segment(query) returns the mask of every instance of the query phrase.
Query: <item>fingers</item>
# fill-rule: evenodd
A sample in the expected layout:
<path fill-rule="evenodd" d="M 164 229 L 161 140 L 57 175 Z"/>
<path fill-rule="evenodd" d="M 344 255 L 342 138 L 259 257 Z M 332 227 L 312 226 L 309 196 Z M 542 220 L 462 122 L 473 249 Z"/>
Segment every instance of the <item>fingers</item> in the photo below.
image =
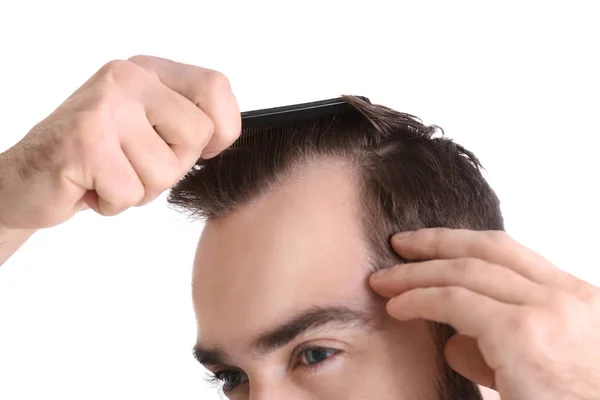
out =
<path fill-rule="evenodd" d="M 506 304 L 458 286 L 419 288 L 407 291 L 391 299 L 387 304 L 386 308 L 389 315 L 399 320 L 425 319 L 431 321 L 450 325 L 462 333 L 478 339 L 487 330 L 491 329 L 490 324 L 498 320 L 502 320 L 518 306 Z"/>
<path fill-rule="evenodd" d="M 145 195 L 145 189 L 131 163 L 122 151 L 112 152 L 105 158 L 105 162 L 103 166 L 97 170 L 95 189 L 97 196 L 86 195 L 83 200 L 88 204 L 88 206 L 101 215 L 110 216 L 116 215 L 130 207 L 141 202 Z"/>
<path fill-rule="evenodd" d="M 396 252 L 407 259 L 421 260 L 440 259 L 450 259 L 468 257 L 477 258 L 507 267 L 526 278 L 543 285 L 572 290 L 575 286 L 579 287 L 578 280 L 571 275 L 557 268 L 540 255 L 520 244 L 505 233 L 500 231 L 483 231 L 459 230 L 442 228 L 421 229 L 405 236 L 397 235 L 392 238 L 392 245 Z"/>
<path fill-rule="evenodd" d="M 541 303 L 548 295 L 548 289 L 527 279 L 511 270 L 502 266 L 474 258 L 460 258 L 449 260 L 436 260 L 414 263 L 403 264 L 387 270 L 382 270 L 377 274 L 372 275 L 370 283 L 373 289 L 382 296 L 390 298 L 407 291 L 418 288 L 458 286 L 505 303 L 524 304 Z"/>
<path fill-rule="evenodd" d="M 469 380 L 492 389 L 495 389 L 495 375 L 493 370 L 488 364 L 484 358 L 475 339 L 465 335 L 457 334 L 449 339 L 445 347 L 444 354 L 447 362 L 451 368 Z"/>
<path fill-rule="evenodd" d="M 120 88 L 117 95 L 111 97 L 110 115 L 118 132 L 120 148 L 112 150 L 119 155 L 113 155 L 105 160 L 119 159 L 118 163 L 110 166 L 102 165 L 94 178 L 96 197 L 89 193 L 84 201 L 97 211 L 105 215 L 113 215 L 129 207 L 147 203 L 172 186 L 195 164 L 201 155 L 220 151 L 226 148 L 238 137 L 241 125 L 239 109 L 227 80 L 218 72 L 154 57 L 138 56 L 126 61 L 111 62 L 101 70 L 100 77 L 107 77 Z M 109 170 L 119 176 L 117 165 L 127 170 L 125 174 L 120 174 L 120 179 L 128 182 L 111 181 Z M 127 191 L 118 195 L 112 192 L 119 190 Z"/>
<path fill-rule="evenodd" d="M 142 56 L 136 56 L 129 59 L 146 69 L 154 72 L 163 84 L 182 95 L 203 111 L 212 121 L 214 125 L 214 134 L 207 144 L 203 154 L 207 156 L 212 156 L 230 146 L 239 136 L 241 129 L 241 117 L 240 110 L 227 78 L 219 72 L 156 57 Z"/>
<path fill-rule="evenodd" d="M 146 116 L 150 125 L 170 147 L 180 161 L 181 173 L 178 179 L 194 165 L 214 135 L 214 126 L 212 120 L 200 109 L 180 94 L 159 83 L 153 88 L 153 94 L 145 99 Z"/>
<path fill-rule="evenodd" d="M 85 126 L 100 133 L 94 136 L 87 134 L 83 141 L 89 154 L 80 156 L 84 159 L 94 158 L 94 163 L 87 162 L 92 172 L 83 174 L 84 188 L 90 190 L 81 201 L 100 213 L 106 215 L 114 215 L 129 207 L 147 203 L 172 186 L 194 165 L 202 154 L 221 151 L 230 145 L 240 134 L 241 119 L 237 103 L 226 78 L 218 72 L 153 57 L 138 56 L 126 61 L 110 62 L 99 71 L 92 82 L 98 90 L 97 94 L 89 97 L 100 100 L 88 119 L 102 123 L 87 122 Z M 110 151 L 97 150 L 98 147 L 110 148 Z"/>
<path fill-rule="evenodd" d="M 172 187 L 189 168 L 182 166 L 180 160 L 169 146 L 145 119 L 134 119 L 139 122 L 139 126 L 132 126 L 128 133 L 121 136 L 121 148 L 144 187 L 144 196 L 140 202 L 132 205 L 144 205 L 153 200 L 164 191 Z"/>

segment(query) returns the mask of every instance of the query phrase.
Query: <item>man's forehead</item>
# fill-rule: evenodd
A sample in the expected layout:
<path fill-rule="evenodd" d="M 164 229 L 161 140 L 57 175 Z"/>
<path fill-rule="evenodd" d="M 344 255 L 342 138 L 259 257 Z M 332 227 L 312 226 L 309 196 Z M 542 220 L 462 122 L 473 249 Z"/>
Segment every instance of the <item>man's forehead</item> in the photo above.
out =
<path fill-rule="evenodd" d="M 195 266 L 198 274 L 227 277 L 227 282 L 232 283 L 236 277 L 245 275 L 257 284 L 258 278 L 271 276 L 283 279 L 290 276 L 311 274 L 312 278 L 334 272 L 337 276 L 351 271 L 353 264 L 362 262 L 366 255 L 366 249 L 359 220 L 359 208 L 358 193 L 349 173 L 344 170 L 344 165 L 332 164 L 313 166 L 281 186 L 272 190 L 228 216 L 217 220 L 208 221 L 199 243 Z M 280 285 L 292 282 L 279 281 Z"/>
<path fill-rule="evenodd" d="M 339 165 L 333 164 L 307 170 L 290 182 L 249 204 L 230 216 L 207 223 L 198 247 L 194 276 L 194 300 L 199 324 L 203 332 L 228 332 L 238 329 L 258 331 L 292 313 L 315 305 L 358 300 L 367 292 L 368 257 L 358 217 L 357 192 L 350 175 Z"/>
<path fill-rule="evenodd" d="M 243 291 L 231 290 L 224 290 L 218 293 L 203 295 L 195 294 L 195 305 L 198 328 L 198 340 L 208 347 L 217 347 L 247 349 L 262 336 L 294 318 L 299 318 L 310 310 L 326 310 L 347 308 L 356 312 L 344 314 L 335 312 L 331 314 L 337 316 L 330 322 L 348 322 L 361 320 L 358 315 L 373 315 L 376 297 L 366 283 L 366 274 L 360 277 L 357 273 L 355 277 L 342 277 L 337 281 L 328 279 L 318 283 L 296 282 L 290 285 L 274 285 L 270 287 L 261 283 L 250 283 L 249 288 Z"/>

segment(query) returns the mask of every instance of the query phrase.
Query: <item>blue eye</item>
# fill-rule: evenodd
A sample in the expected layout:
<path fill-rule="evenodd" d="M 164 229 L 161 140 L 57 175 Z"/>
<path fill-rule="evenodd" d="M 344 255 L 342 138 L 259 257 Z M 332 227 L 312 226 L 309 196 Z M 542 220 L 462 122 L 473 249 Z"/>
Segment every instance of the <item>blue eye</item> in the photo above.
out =
<path fill-rule="evenodd" d="M 244 383 L 248 380 L 246 374 L 240 371 L 232 370 L 227 371 L 223 371 L 215 373 L 215 377 L 224 384 L 223 390 L 229 391 L 240 385 Z"/>
<path fill-rule="evenodd" d="M 332 356 L 338 353 L 338 351 L 333 349 L 323 348 L 312 348 L 304 350 L 301 354 L 301 359 L 302 363 L 309 365 L 313 365 L 318 364 L 328 359 Z"/>

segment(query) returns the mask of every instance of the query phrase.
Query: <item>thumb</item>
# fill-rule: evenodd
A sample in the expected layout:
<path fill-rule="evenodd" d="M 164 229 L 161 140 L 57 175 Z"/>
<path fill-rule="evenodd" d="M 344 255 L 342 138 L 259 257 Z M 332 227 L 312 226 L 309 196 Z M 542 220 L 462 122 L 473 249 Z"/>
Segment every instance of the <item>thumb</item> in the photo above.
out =
<path fill-rule="evenodd" d="M 486 363 L 482 355 L 475 339 L 465 335 L 457 334 L 449 339 L 445 347 L 445 358 L 450 367 L 458 373 L 468 379 L 476 383 L 490 388 L 495 390 L 495 377 L 494 372 Z"/>
<path fill-rule="evenodd" d="M 81 200 L 76 204 L 75 209 L 76 212 L 81 212 L 90 209 L 90 206 L 83 200 Z"/>
<path fill-rule="evenodd" d="M 88 209 L 91 209 L 99 213 L 98 196 L 95 191 L 88 190 L 81 199 L 78 203 L 77 211 L 84 211 Z"/>

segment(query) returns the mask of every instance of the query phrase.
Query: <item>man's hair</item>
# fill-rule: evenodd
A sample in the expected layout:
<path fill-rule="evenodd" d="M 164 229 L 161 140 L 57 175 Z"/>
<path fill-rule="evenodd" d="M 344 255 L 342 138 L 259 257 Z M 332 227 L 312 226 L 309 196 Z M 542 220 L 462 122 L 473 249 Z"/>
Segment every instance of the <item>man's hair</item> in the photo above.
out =
<path fill-rule="evenodd" d="M 301 172 L 305 166 L 322 159 L 342 159 L 357 179 L 362 205 L 361 222 L 365 238 L 370 248 L 373 269 L 389 267 L 403 261 L 391 250 L 390 237 L 396 232 L 429 227 L 459 228 L 477 230 L 504 230 L 498 198 L 481 174 L 481 165 L 474 154 L 442 135 L 433 137 L 441 129 L 436 126 L 426 126 L 416 117 L 379 105 L 373 105 L 357 97 L 346 96 L 346 100 L 353 106 L 353 110 L 343 114 L 290 124 L 265 126 L 243 130 L 237 142 L 214 159 L 202 160 L 172 189 L 168 200 L 171 204 L 195 216 L 210 219 L 224 217 Z M 440 355 L 439 363 L 442 374 L 438 384 L 441 400 L 469 400 L 482 398 L 477 386 L 452 370 Z M 431 323 L 431 330 L 440 354 L 449 338 L 457 332 L 447 325 Z"/>

